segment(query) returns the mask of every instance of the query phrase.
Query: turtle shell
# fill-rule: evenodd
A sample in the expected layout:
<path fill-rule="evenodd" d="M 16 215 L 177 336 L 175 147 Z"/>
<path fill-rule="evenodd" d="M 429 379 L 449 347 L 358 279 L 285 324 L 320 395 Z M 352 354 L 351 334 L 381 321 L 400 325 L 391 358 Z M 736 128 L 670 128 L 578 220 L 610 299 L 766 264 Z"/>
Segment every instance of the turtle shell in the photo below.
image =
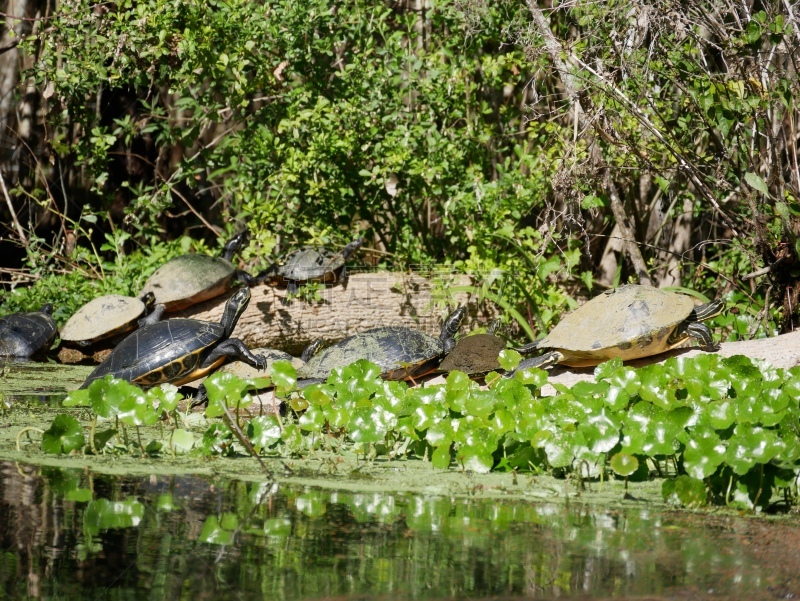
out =
<path fill-rule="evenodd" d="M 344 265 L 345 259 L 341 253 L 334 253 L 328 249 L 306 247 L 289 253 L 286 258 L 283 266 L 279 268 L 278 274 L 287 280 L 304 281 L 330 281 L 335 280 L 335 272 Z"/>
<path fill-rule="evenodd" d="M 260 370 L 243 361 L 235 361 L 227 363 L 220 368 L 219 372 L 224 372 L 231 373 L 243 379 L 264 378 L 267 374 L 271 366 L 275 361 L 284 360 L 291 362 L 293 366 L 297 369 L 305 365 L 302 361 L 285 352 L 273 349 L 265 348 L 257 348 L 255 349 L 250 349 L 253 354 L 262 355 L 267 359 L 267 365 L 265 370 Z"/>
<path fill-rule="evenodd" d="M 91 382 L 109 374 L 147 388 L 165 382 L 169 382 L 180 385 L 206 374 L 197 372 L 205 350 L 220 341 L 225 334 L 225 327 L 219 323 L 188 319 L 172 319 L 142 327 L 124 339 L 111 353 L 87 378 L 81 388 L 86 388 Z"/>
<path fill-rule="evenodd" d="M 443 352 L 443 345 L 440 340 L 414 329 L 396 326 L 372 329 L 347 338 L 316 353 L 298 372 L 299 378 L 327 378 L 334 368 L 346 366 L 360 359 L 367 359 L 380 367 L 385 379 L 398 380 L 425 374 L 435 368 Z"/>
<path fill-rule="evenodd" d="M 505 341 L 500 337 L 486 333 L 479 333 L 466 336 L 460 339 L 454 348 L 445 358 L 439 367 L 438 371 L 447 372 L 458 370 L 470 375 L 484 374 L 499 368 L 498 356 L 505 346 Z"/>
<path fill-rule="evenodd" d="M 695 306 L 694 300 L 689 296 L 661 290 L 649 286 L 627 285 L 603 293 L 567 315 L 536 347 L 542 349 L 546 348 L 559 350 L 565 357 L 559 362 L 571 366 L 593 365 L 617 357 L 626 360 L 659 354 L 673 347 L 667 342 L 674 329 L 688 318 Z"/>
<path fill-rule="evenodd" d="M 76 312 L 62 327 L 60 335 L 63 341 L 74 342 L 85 345 L 128 331 L 136 326 L 136 320 L 145 313 L 146 305 L 138 298 L 113 294 L 99 297 L 92 300 Z"/>
<path fill-rule="evenodd" d="M 48 350 L 54 339 L 58 330 L 56 323 L 50 314 L 52 307 L 47 304 L 42 310 L 35 312 L 16 313 L 0 318 L 0 357 L 11 357 L 26 358 Z"/>
<path fill-rule="evenodd" d="M 188 254 L 173 258 L 157 269 L 146 282 L 139 295 L 143 296 L 149 292 L 154 292 L 157 303 L 164 304 L 167 311 L 176 311 L 222 294 L 231 287 L 236 276 L 236 269 L 231 262 L 223 258 L 200 254 Z"/>

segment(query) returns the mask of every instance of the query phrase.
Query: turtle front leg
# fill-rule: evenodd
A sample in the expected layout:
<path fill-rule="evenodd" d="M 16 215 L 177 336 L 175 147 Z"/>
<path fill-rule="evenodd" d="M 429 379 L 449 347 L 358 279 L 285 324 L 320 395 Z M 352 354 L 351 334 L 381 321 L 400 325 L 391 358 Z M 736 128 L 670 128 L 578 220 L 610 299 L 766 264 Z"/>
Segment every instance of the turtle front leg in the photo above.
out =
<path fill-rule="evenodd" d="M 536 357 L 522 360 L 514 370 L 507 372 L 503 377 L 508 378 L 512 378 L 516 372 L 523 370 L 533 368 L 546 369 L 555 365 L 565 357 L 560 351 L 552 351 Z"/>
<path fill-rule="evenodd" d="M 279 265 L 273 262 L 270 266 L 260 272 L 255 276 L 250 276 L 253 280 L 255 284 L 247 284 L 251 287 L 256 284 L 267 283 L 274 285 L 277 283 Z"/>
<path fill-rule="evenodd" d="M 223 357 L 228 357 L 241 360 L 261 370 L 266 369 L 267 363 L 267 358 L 263 355 L 255 355 L 246 347 L 242 341 L 236 338 L 230 338 L 217 345 L 211 353 L 206 358 L 200 367 L 202 369 L 213 365 Z"/>
<path fill-rule="evenodd" d="M 207 391 L 204 384 L 201 384 L 198 388 L 196 393 L 194 397 L 189 403 L 188 407 L 190 410 L 196 407 L 206 405 L 208 404 L 208 400 Z"/>

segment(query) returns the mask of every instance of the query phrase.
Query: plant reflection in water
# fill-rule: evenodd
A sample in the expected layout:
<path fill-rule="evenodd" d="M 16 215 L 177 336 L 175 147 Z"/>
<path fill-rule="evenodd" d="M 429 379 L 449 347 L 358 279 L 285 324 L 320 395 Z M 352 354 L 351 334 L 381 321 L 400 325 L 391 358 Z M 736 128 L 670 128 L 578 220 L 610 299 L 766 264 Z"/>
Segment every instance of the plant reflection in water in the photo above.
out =
<path fill-rule="evenodd" d="M 181 599 L 186 598 L 299 599 L 379 597 L 385 599 L 471 597 L 536 598 L 636 595 L 711 597 L 746 598 L 773 590 L 792 592 L 800 581 L 796 551 L 800 544 L 798 528 L 748 518 L 703 516 L 674 512 L 663 513 L 644 507 L 601 509 L 575 504 L 549 504 L 400 494 L 336 491 L 267 482 L 213 481 L 191 476 L 114 477 L 87 472 L 0 462 L 0 597 L 92 599 Z M 754 553 L 753 542 L 773 539 L 774 555 Z"/>

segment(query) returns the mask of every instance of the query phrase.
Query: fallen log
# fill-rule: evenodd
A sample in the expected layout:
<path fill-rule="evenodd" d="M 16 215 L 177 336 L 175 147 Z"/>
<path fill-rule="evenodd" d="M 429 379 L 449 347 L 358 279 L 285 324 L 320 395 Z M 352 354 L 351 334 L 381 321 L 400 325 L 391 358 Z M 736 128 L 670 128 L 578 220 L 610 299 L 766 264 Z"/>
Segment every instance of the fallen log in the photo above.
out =
<path fill-rule="evenodd" d="M 302 290 L 299 296 L 287 300 L 287 290 L 267 285 L 253 287 L 250 305 L 239 320 L 233 335 L 241 339 L 250 347 L 266 347 L 279 349 L 297 356 L 310 342 L 320 337 L 329 342 L 334 342 L 356 333 L 380 326 L 407 326 L 438 336 L 444 316 L 458 304 L 467 304 L 468 312 L 462 331 L 485 325 L 499 314 L 498 308 L 492 303 L 479 297 L 477 289 L 469 276 L 446 274 L 430 279 L 418 275 L 394 272 L 376 272 L 351 274 L 345 284 L 327 287 L 320 291 L 318 299 L 307 299 Z M 187 317 L 218 322 L 230 293 L 169 315 L 169 317 Z"/>

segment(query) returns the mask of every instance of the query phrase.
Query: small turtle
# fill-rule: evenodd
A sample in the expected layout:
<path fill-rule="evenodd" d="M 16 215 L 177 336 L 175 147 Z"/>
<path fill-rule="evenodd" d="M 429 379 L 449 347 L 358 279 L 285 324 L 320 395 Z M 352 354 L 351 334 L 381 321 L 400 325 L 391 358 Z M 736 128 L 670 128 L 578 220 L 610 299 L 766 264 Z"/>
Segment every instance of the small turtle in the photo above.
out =
<path fill-rule="evenodd" d="M 0 318 L 0 358 L 26 358 L 48 351 L 58 331 L 55 320 L 51 316 L 53 308 L 51 304 L 45 304 L 37 312 L 30 312 L 16 313 Z"/>
<path fill-rule="evenodd" d="M 539 349 L 551 349 L 542 355 L 521 361 L 515 371 L 534 367 L 545 368 L 560 363 L 575 367 L 592 366 L 613 358 L 628 360 L 655 355 L 676 347 L 691 337 L 697 338 L 706 351 L 716 351 L 719 347 L 713 341 L 710 329 L 701 322 L 719 315 L 725 306 L 724 299 L 697 306 L 691 297 L 643 285 L 626 285 L 603 293 L 567 315 L 547 336 L 517 349 L 521 353 L 526 354 Z"/>
<path fill-rule="evenodd" d="M 92 300 L 76 312 L 61 329 L 60 336 L 62 341 L 83 346 L 88 346 L 101 340 L 125 333 L 137 327 L 157 322 L 164 310 L 164 305 L 155 305 L 155 294 L 148 292 L 141 298 L 113 294 L 101 296 Z"/>
<path fill-rule="evenodd" d="M 173 258 L 157 269 L 146 282 L 140 293 L 140 297 L 150 292 L 155 294 L 156 302 L 164 305 L 167 312 L 177 311 L 220 295 L 230 289 L 237 280 L 248 286 L 252 286 L 260 282 L 260 279 L 235 268 L 231 261 L 235 253 L 249 237 L 246 231 L 235 236 L 225 245 L 222 257 L 200 254 L 187 254 Z"/>
<path fill-rule="evenodd" d="M 314 354 L 305 365 L 298 370 L 298 378 L 307 379 L 326 379 L 334 368 L 346 366 L 360 359 L 366 359 L 376 364 L 381 368 L 383 378 L 391 380 L 412 379 L 426 374 L 436 369 L 443 357 L 455 347 L 455 335 L 466 313 L 466 307 L 459 307 L 445 320 L 439 337 L 435 338 L 412 328 L 393 326 L 376 328 L 347 338 Z"/>
<path fill-rule="evenodd" d="M 147 387 L 166 382 L 180 385 L 205 376 L 231 357 L 238 358 L 264 369 L 266 362 L 266 357 L 252 354 L 239 339 L 230 337 L 239 318 L 249 303 L 251 294 L 249 288 L 243 286 L 233 294 L 226 304 L 220 322 L 216 323 L 190 319 L 174 319 L 147 325 L 129 335 L 112 352 L 87 378 L 80 388 L 85 388 L 95 380 L 110 375 Z"/>
<path fill-rule="evenodd" d="M 306 247 L 292 252 L 287 255 L 280 267 L 273 265 L 264 272 L 262 277 L 274 285 L 286 287 L 289 293 L 295 294 L 300 285 L 309 282 L 316 282 L 333 283 L 337 282 L 347 259 L 364 243 L 364 238 L 358 238 L 347 245 L 336 254 L 325 248 L 318 248 Z"/>
<path fill-rule="evenodd" d="M 456 370 L 461 371 L 471 376 L 480 376 L 499 368 L 498 354 L 505 348 L 505 341 L 495 334 L 500 321 L 495 319 L 485 331 L 473 332 L 458 340 L 452 351 L 444 358 L 437 371 L 448 372 Z"/>

